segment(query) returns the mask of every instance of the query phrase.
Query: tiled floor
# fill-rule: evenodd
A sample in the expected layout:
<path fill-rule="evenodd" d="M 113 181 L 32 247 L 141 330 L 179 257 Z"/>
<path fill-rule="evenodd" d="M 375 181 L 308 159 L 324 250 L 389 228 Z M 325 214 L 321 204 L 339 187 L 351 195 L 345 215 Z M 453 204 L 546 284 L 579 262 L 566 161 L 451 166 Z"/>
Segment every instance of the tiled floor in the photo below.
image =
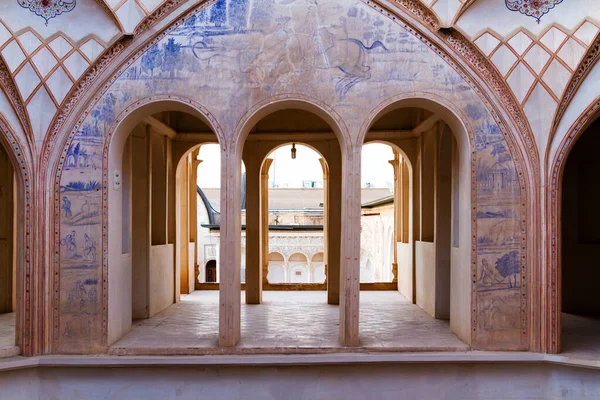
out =
<path fill-rule="evenodd" d="M 587 359 L 600 360 L 600 317 L 589 317 L 563 313 L 562 316 L 562 348 L 561 355 L 570 356 Z"/>
<path fill-rule="evenodd" d="M 11 357 L 19 354 L 19 348 L 15 344 L 15 336 L 16 324 L 15 313 L 9 313 L 5 314 L 0 314 L 0 358 Z"/>
<path fill-rule="evenodd" d="M 203 354 L 219 352 L 253 353 L 268 352 L 328 352 L 340 350 L 339 335 L 339 307 L 326 304 L 326 292 L 298 292 L 264 291 L 262 305 L 242 305 L 241 339 L 235 350 L 218 349 L 218 291 L 198 291 L 182 298 L 181 302 L 171 306 L 150 319 L 136 321 L 132 330 L 111 347 L 110 354 Z M 435 320 L 418 307 L 410 303 L 398 292 L 388 291 L 361 292 L 360 329 L 361 348 L 351 351 L 467 350 L 468 346 L 451 333 L 447 321 Z"/>

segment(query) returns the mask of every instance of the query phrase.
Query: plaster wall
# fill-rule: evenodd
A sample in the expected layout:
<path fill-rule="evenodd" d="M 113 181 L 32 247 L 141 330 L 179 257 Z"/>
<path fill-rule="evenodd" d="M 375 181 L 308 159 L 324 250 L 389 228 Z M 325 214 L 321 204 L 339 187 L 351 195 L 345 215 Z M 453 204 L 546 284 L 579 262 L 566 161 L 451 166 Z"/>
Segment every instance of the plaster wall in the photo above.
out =
<path fill-rule="evenodd" d="M 109 274 L 109 296 L 111 296 L 111 305 L 114 305 L 109 309 L 108 344 L 110 345 L 115 342 L 131 329 L 132 325 L 132 260 L 131 253 L 121 255 L 120 268 Z"/>
<path fill-rule="evenodd" d="M 598 18 L 600 14 L 600 4 L 594 0 L 572 0 L 567 4 L 557 5 L 556 9 L 543 16 L 538 24 L 536 19 L 518 12 L 508 12 L 504 2 L 493 0 L 476 0 L 458 20 L 456 24 L 469 37 L 473 38 L 484 29 L 488 28 L 496 32 L 502 37 L 507 37 L 512 33 L 522 27 L 536 36 L 544 33 L 552 24 L 557 23 L 568 30 L 575 29 L 586 17 Z M 482 18 L 482 15 L 494 15 L 494 19 Z"/>
<path fill-rule="evenodd" d="M 436 280 L 435 267 L 436 269 L 435 248 L 435 242 L 430 242 L 416 241 L 415 246 L 415 257 L 416 297 L 416 301 L 417 305 L 426 311 L 430 315 L 435 316 Z"/>
<path fill-rule="evenodd" d="M 149 286 L 149 317 L 153 316 L 167 307 L 174 303 L 175 294 L 174 253 L 174 244 L 161 245 L 151 246 L 150 253 Z M 192 276 L 193 274 L 193 256 L 192 258 Z M 189 250 L 193 255 L 193 247 Z"/>
<path fill-rule="evenodd" d="M 471 314 L 470 309 L 465 306 L 471 304 L 471 298 L 468 290 L 469 286 L 470 270 L 466 267 L 470 261 L 469 253 L 463 249 L 453 247 L 451 251 L 452 257 L 451 284 L 450 319 L 450 325 L 451 331 L 457 335 L 465 343 L 470 344 L 472 340 L 470 325 Z"/>
<path fill-rule="evenodd" d="M 400 293 L 410 301 L 413 301 L 414 292 L 413 285 L 414 278 L 412 257 L 413 247 L 412 243 L 397 243 L 398 271 L 398 289 Z"/>
<path fill-rule="evenodd" d="M 188 264 L 188 275 L 190 278 L 188 282 L 188 293 L 194 292 L 195 288 L 195 283 L 197 279 L 195 275 L 195 266 L 196 262 L 195 251 L 195 242 L 189 242 L 188 251 L 188 256 L 187 260 Z"/>
<path fill-rule="evenodd" d="M 472 262 L 471 258 L 472 234 L 470 219 L 473 213 L 470 203 L 467 199 L 472 190 L 471 183 L 469 179 L 471 165 L 468 159 L 464 154 L 461 147 L 457 145 L 458 153 L 453 162 L 453 170 L 456 174 L 453 178 L 457 178 L 458 182 L 454 191 L 454 196 L 458 195 L 458 202 L 452 216 L 453 223 L 459 224 L 457 230 L 453 230 L 453 234 L 459 237 L 453 237 L 454 243 L 451 252 L 451 267 L 450 282 L 451 286 L 450 301 L 450 326 L 452 331 L 467 344 L 472 344 L 472 293 L 469 289 L 471 288 Z M 494 329 L 503 330 L 508 328 L 498 326 Z M 486 314 L 482 313 L 482 318 L 486 318 Z M 483 251 L 486 246 L 481 246 Z M 481 274 L 478 269 L 476 274 Z M 516 343 L 513 335 L 512 340 Z M 455 136 L 456 141 L 460 139 Z M 501 219 L 500 223 L 505 223 Z"/>
<path fill-rule="evenodd" d="M 130 330 L 132 322 L 133 287 L 132 276 L 133 272 L 132 265 L 133 254 L 132 233 L 132 219 L 131 215 L 132 205 L 131 197 L 132 179 L 132 139 L 127 135 L 121 135 L 112 143 L 113 149 L 109 162 L 113 169 L 121 171 L 122 184 L 119 188 L 112 184 L 110 188 L 112 194 L 109 209 L 109 219 L 122 222 L 110 225 L 109 242 L 110 247 L 119 251 L 109 252 L 110 264 L 116 266 L 108 273 L 109 291 L 108 336 L 107 343 L 111 344 L 120 338 L 125 333 Z"/>

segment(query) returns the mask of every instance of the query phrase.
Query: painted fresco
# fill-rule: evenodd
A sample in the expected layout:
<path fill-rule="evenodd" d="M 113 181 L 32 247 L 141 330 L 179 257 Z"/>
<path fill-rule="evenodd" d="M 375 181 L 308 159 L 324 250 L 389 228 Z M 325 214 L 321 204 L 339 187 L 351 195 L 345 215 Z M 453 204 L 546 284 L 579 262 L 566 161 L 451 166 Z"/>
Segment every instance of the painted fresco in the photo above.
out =
<path fill-rule="evenodd" d="M 108 172 L 103 173 L 103 155 L 108 142 L 107 137 L 125 108 L 150 96 L 182 97 L 203 104 L 230 138 L 239 120 L 257 103 L 282 93 L 307 96 L 335 110 L 355 139 L 374 107 L 394 96 L 414 92 L 441 99 L 452 108 L 472 131 L 474 187 L 477 207 L 476 212 L 477 269 L 474 294 L 479 312 L 474 316 L 477 329 L 475 344 L 479 347 L 495 348 L 520 347 L 523 325 L 521 320 L 522 258 L 521 194 L 518 175 L 504 136 L 483 102 L 461 75 L 425 43 L 399 23 L 360 1 L 340 0 L 311 1 L 307 0 L 220 0 L 198 10 L 162 34 L 122 68 L 88 109 L 63 152 L 57 186 L 60 208 L 60 301 L 59 350 L 65 352 L 86 352 L 100 347 L 106 334 L 102 306 L 103 263 L 107 262 L 102 234 L 107 231 L 104 193 Z"/>

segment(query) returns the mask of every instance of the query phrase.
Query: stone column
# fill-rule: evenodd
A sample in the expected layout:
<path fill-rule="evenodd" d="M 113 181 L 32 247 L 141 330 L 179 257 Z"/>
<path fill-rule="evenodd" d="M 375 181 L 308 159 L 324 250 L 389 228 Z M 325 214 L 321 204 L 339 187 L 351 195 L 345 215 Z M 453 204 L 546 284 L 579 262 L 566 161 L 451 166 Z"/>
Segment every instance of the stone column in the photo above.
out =
<path fill-rule="evenodd" d="M 269 252 L 269 221 L 268 198 L 268 191 L 269 169 L 274 159 L 268 158 L 263 161 L 260 178 L 260 256 L 262 268 L 262 280 L 263 286 L 268 284 L 267 276 L 268 274 L 268 266 L 269 262 L 268 258 Z"/>
<path fill-rule="evenodd" d="M 410 173 L 407 162 L 404 158 L 401 163 L 401 178 L 399 188 L 400 188 L 399 197 L 402 203 L 400 218 L 401 222 L 400 226 L 401 232 L 401 237 L 400 241 L 404 243 L 410 243 L 410 200 L 411 202 L 410 193 Z"/>
<path fill-rule="evenodd" d="M 152 175 L 152 162 L 151 139 L 149 130 L 145 128 L 133 131 L 131 138 L 132 154 L 132 228 L 131 232 L 132 242 L 132 316 L 134 319 L 149 318 L 149 272 L 151 243 Z"/>
<path fill-rule="evenodd" d="M 8 313 L 14 311 L 13 297 L 15 293 L 13 290 L 13 281 L 14 277 L 13 270 L 15 260 L 13 251 L 14 249 L 14 217 L 13 213 L 14 207 L 14 198 L 13 194 L 14 182 L 14 173 L 11 161 L 9 157 L 0 144 L 0 313 Z"/>
<path fill-rule="evenodd" d="M 328 304 L 336 305 L 340 303 L 340 276 L 341 254 L 342 216 L 342 203 L 344 199 L 342 191 L 342 159 L 338 158 L 339 152 L 330 152 L 330 156 L 328 159 L 328 171 L 326 196 L 328 225 L 327 230 L 327 244 L 325 248 L 327 255 L 327 267 L 326 271 L 328 292 Z M 359 215 L 360 213 L 360 194 L 359 196 Z M 358 184 L 360 190 L 360 176 Z"/>
<path fill-rule="evenodd" d="M 245 153 L 244 159 L 246 170 L 246 290 L 245 292 L 247 304 L 260 304 L 262 301 L 262 289 L 263 285 L 261 253 L 261 235 L 260 231 L 261 225 L 261 209 L 260 205 L 261 191 L 261 162 L 255 156 L 255 151 Z M 246 143 L 246 147 L 251 143 Z"/>
<path fill-rule="evenodd" d="M 392 275 L 392 283 L 398 283 L 398 266 L 397 243 L 402 240 L 402 223 L 401 216 L 404 214 L 402 209 L 404 204 L 401 192 L 401 181 L 402 183 L 401 170 L 402 162 L 397 151 L 393 148 L 394 159 L 389 161 L 389 162 L 393 169 L 394 177 L 394 215 L 393 248 Z"/>
<path fill-rule="evenodd" d="M 152 245 L 163 245 L 167 243 L 167 236 L 168 230 L 167 225 L 168 221 L 167 216 L 168 211 L 167 180 L 167 162 L 166 143 L 168 138 L 150 129 L 149 139 L 152 153 L 152 187 L 151 196 L 152 207 L 151 211 L 152 219 Z"/>
<path fill-rule="evenodd" d="M 180 276 L 180 294 L 188 294 L 190 285 L 189 272 L 189 240 L 190 236 L 189 231 L 190 226 L 189 222 L 189 199 L 190 201 L 189 188 L 190 156 L 188 153 L 182 162 L 179 173 L 177 175 L 177 189 L 179 194 L 178 198 L 179 200 L 178 209 L 180 225 L 179 223 L 179 244 L 179 265 L 178 265 Z"/>
<path fill-rule="evenodd" d="M 198 235 L 198 215 L 197 213 L 198 205 L 197 180 L 198 174 L 197 175 L 198 167 L 202 161 L 197 159 L 199 154 L 199 148 L 192 152 L 191 161 L 191 167 L 189 185 L 189 197 L 190 195 L 189 205 L 190 211 L 189 216 L 189 228 L 190 242 L 193 242 L 194 253 L 193 264 L 192 279 L 190 279 L 189 286 L 190 292 L 194 291 L 198 282 L 199 269 L 198 260 L 199 249 L 198 245 L 199 240 Z"/>
<path fill-rule="evenodd" d="M 330 301 L 337 296 L 337 302 L 333 304 L 339 304 L 339 278 L 338 281 L 338 289 L 334 290 L 330 285 L 330 281 L 327 274 L 328 273 L 329 239 L 329 218 L 330 210 L 329 206 L 330 202 L 329 173 L 329 169 L 326 161 L 320 157 L 319 161 L 321 165 L 323 173 L 323 191 L 324 195 L 323 212 L 323 233 L 324 241 L 323 245 L 324 251 L 324 257 L 323 259 L 325 275 L 326 275 L 325 282 L 328 292 L 328 304 L 332 304 Z"/>
<path fill-rule="evenodd" d="M 241 249 L 241 151 L 237 152 L 234 146 L 227 146 L 221 150 L 221 203 L 220 238 L 219 277 L 220 281 L 219 306 L 219 346 L 224 347 L 234 347 L 240 339 L 241 286 L 240 273 Z"/>
<path fill-rule="evenodd" d="M 435 317 L 439 319 L 450 319 L 450 291 L 451 269 L 452 224 L 452 132 L 444 124 L 439 124 L 438 139 L 438 151 L 436 159 L 435 200 L 435 258 L 436 262 L 435 275 Z"/>
<path fill-rule="evenodd" d="M 361 195 L 360 179 L 361 175 L 360 167 L 362 146 L 358 146 L 343 154 L 342 173 L 343 180 L 341 201 L 342 221 L 341 237 L 340 302 L 339 310 L 340 314 L 340 341 L 345 346 L 359 346 L 359 328 L 360 262 L 360 237 Z"/>

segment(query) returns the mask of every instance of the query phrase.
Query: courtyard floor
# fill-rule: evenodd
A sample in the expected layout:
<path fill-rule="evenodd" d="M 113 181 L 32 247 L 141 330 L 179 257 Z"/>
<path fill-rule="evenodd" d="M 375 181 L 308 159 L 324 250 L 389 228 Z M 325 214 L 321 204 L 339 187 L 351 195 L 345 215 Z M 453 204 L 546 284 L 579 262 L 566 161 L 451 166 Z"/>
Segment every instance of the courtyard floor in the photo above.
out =
<path fill-rule="evenodd" d="M 464 351 L 470 348 L 450 332 L 448 321 L 436 320 L 395 291 L 363 291 L 360 295 L 360 348 L 343 348 L 339 341 L 339 307 L 326 304 L 326 291 L 264 291 L 262 305 L 241 305 L 241 339 L 235 349 L 218 349 L 218 291 L 196 291 L 149 319 L 134 321 L 132 330 L 112 346 L 109 353 L 114 354 L 210 354 L 226 352 L 232 353 L 254 353 L 293 352 L 306 353 L 348 351 Z M 242 303 L 245 296 L 242 291 Z"/>

